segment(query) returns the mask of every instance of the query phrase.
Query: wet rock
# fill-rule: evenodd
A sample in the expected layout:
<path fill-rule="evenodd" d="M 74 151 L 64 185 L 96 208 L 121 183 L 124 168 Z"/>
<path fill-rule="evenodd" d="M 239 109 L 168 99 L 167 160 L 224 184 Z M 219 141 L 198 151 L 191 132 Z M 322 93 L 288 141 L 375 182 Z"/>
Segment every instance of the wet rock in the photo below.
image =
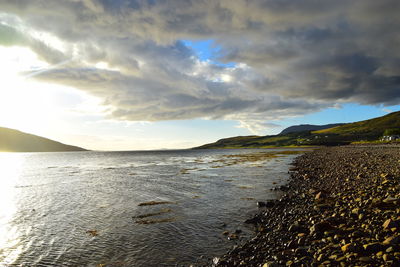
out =
<path fill-rule="evenodd" d="M 92 236 L 98 236 L 98 231 L 96 230 L 88 230 L 85 232 Z"/>
<path fill-rule="evenodd" d="M 257 206 L 260 207 L 265 207 L 266 206 L 266 202 L 260 201 L 258 203 L 257 201 Z"/>
<path fill-rule="evenodd" d="M 265 202 L 261 201 L 257 202 L 257 206 L 261 208 L 262 207 L 270 208 L 275 206 L 275 202 L 277 201 L 274 200 L 269 200 Z"/>
<path fill-rule="evenodd" d="M 258 215 L 257 215 L 252 218 L 248 219 L 243 223 L 250 224 L 257 224 L 261 222 L 262 221 L 260 216 Z"/>
<path fill-rule="evenodd" d="M 238 235 L 234 233 L 230 234 L 228 236 L 229 241 L 230 240 L 234 240 L 238 239 Z"/>
<path fill-rule="evenodd" d="M 284 192 L 288 191 L 289 189 L 289 187 L 285 185 L 283 185 L 279 187 L 279 191 L 280 190 Z"/>

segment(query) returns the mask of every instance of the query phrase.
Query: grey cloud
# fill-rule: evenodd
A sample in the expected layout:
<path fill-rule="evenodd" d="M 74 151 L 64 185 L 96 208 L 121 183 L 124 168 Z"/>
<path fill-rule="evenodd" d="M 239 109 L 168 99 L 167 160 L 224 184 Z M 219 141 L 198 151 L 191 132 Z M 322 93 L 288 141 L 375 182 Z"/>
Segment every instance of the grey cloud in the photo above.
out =
<path fill-rule="evenodd" d="M 70 85 L 102 98 L 105 105 L 110 106 L 110 116 L 127 120 L 164 120 L 198 118 L 226 118 L 257 123 L 259 129 L 265 121 L 312 112 L 338 103 L 355 102 L 366 104 L 398 104 L 400 99 L 400 38 L 397 32 L 400 25 L 400 2 L 393 0 L 338 1 L 290 0 L 249 1 L 243 0 L 190 0 L 163 1 L 147 0 L 128 1 L 92 0 L 47 1 L 43 0 L 5 0 L 0 3 L 1 11 L 20 19 L 0 29 L 0 40 L 10 39 L 11 43 L 29 39 L 24 45 L 28 46 L 44 60 L 52 64 L 68 59 L 74 59 L 66 68 L 52 70 L 38 75 L 37 79 Z M 212 39 L 221 47 L 220 62 L 237 62 L 236 67 L 225 67 L 198 61 L 194 52 L 179 40 L 200 40 Z M 17 23 L 28 29 L 46 32 L 59 38 L 67 48 L 64 52 L 53 48 L 42 41 L 22 36 Z M 97 62 L 106 62 L 111 70 L 95 68 Z"/>

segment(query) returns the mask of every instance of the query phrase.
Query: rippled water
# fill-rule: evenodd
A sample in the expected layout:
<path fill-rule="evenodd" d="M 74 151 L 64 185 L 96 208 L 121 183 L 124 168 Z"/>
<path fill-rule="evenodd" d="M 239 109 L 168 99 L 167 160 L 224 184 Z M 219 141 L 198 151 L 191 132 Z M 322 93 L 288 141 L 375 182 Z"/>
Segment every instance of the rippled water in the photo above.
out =
<path fill-rule="evenodd" d="M 33 266 L 177 266 L 201 263 L 225 252 L 236 243 L 251 237 L 252 228 L 241 223 L 257 210 L 256 201 L 275 197 L 270 189 L 285 183 L 288 177 L 287 173 L 288 165 L 296 155 L 281 155 L 277 157 L 247 157 L 243 155 L 277 152 L 286 149 L 248 150 L 197 150 L 122 152 L 16 153 L 0 153 L 0 265 Z M 225 230 L 231 232 L 242 229 L 239 240 L 232 241 L 222 234 Z M 143 205 L 150 201 L 165 202 L 157 205 Z"/>

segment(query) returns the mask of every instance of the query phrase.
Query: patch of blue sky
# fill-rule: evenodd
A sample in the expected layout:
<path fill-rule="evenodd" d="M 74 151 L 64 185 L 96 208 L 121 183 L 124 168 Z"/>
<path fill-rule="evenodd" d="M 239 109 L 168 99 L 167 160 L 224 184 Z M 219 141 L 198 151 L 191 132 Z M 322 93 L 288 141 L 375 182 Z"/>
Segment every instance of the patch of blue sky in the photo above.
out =
<path fill-rule="evenodd" d="M 195 52 L 197 56 L 200 61 L 208 61 L 213 64 L 223 67 L 225 67 L 229 68 L 233 67 L 237 64 L 233 62 L 222 62 L 219 60 L 221 57 L 221 53 L 222 47 L 215 43 L 215 41 L 210 39 L 211 40 L 200 40 L 196 41 L 190 40 L 182 40 L 182 43 L 187 47 L 191 49 Z"/>

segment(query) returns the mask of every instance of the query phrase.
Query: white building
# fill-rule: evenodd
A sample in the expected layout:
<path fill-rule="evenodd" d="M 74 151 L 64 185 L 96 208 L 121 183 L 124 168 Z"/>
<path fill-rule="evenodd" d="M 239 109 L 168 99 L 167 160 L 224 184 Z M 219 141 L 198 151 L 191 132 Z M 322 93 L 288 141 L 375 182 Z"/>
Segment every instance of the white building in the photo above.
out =
<path fill-rule="evenodd" d="M 383 136 L 382 141 L 392 141 L 400 139 L 400 135 L 390 135 L 386 136 Z"/>

